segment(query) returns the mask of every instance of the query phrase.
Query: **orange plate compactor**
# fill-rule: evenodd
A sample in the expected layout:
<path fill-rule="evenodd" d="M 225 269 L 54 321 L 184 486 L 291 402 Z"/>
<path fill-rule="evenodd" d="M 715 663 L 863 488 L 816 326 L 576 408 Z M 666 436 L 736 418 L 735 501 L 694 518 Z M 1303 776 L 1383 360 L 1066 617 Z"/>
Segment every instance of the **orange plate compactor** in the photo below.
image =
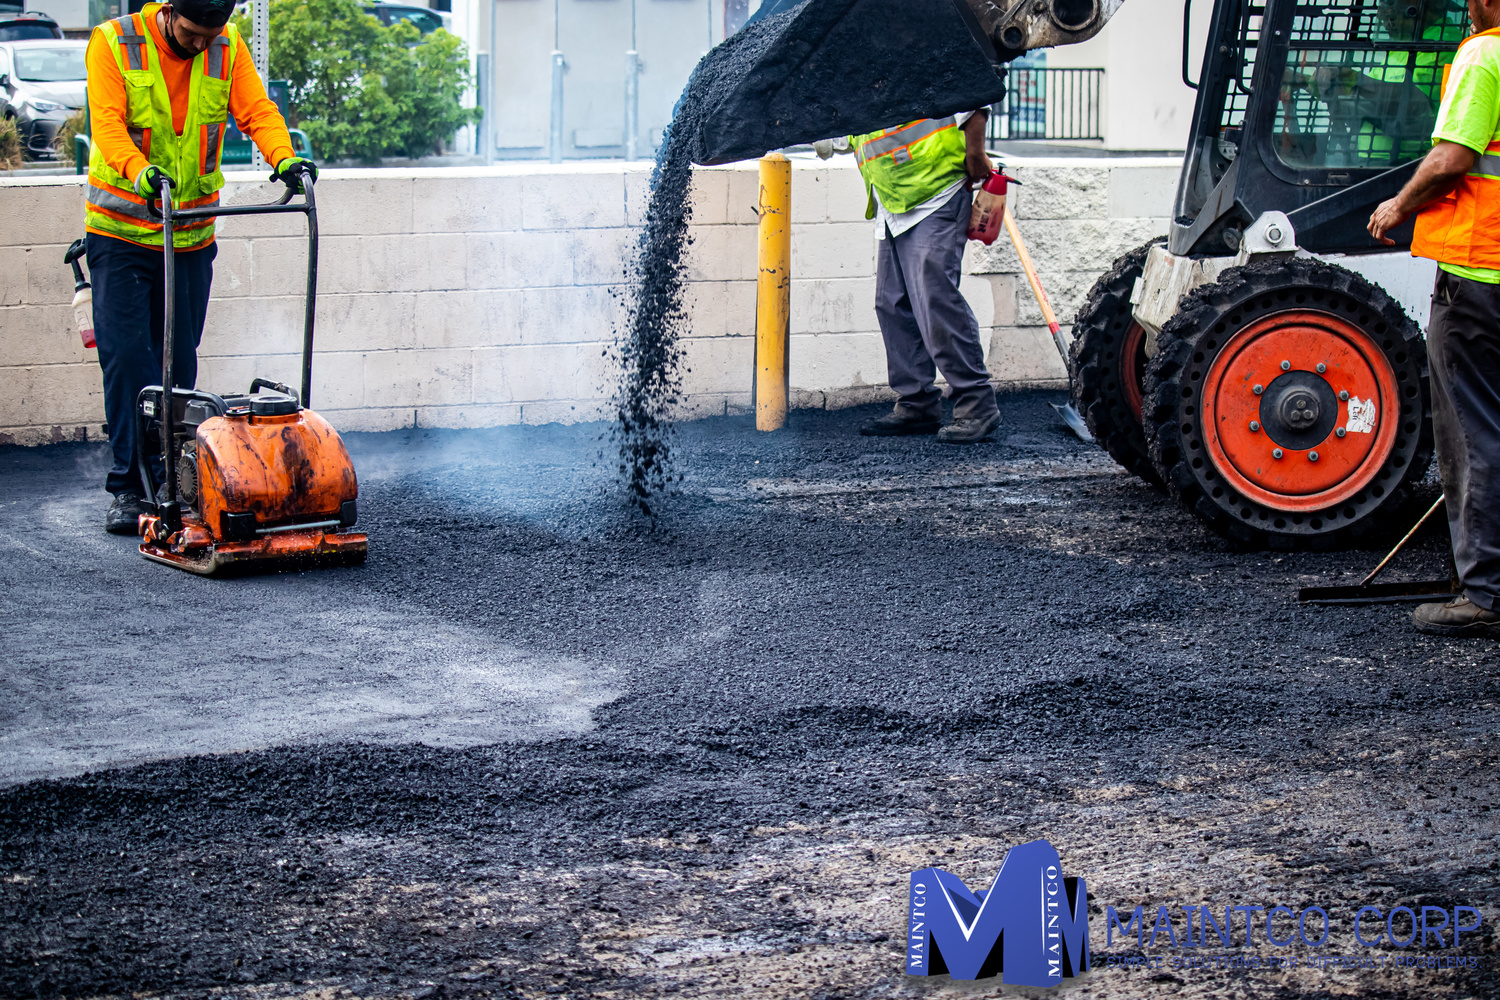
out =
<path fill-rule="evenodd" d="M 162 386 L 149 386 L 139 394 L 135 411 L 137 457 L 146 498 L 157 498 L 156 513 L 141 516 L 141 553 L 149 559 L 203 575 L 255 569 L 363 562 L 367 547 L 366 535 L 350 531 L 357 521 L 357 481 L 348 451 L 332 425 L 307 407 L 310 391 L 318 249 L 318 231 L 312 179 L 301 174 L 302 202 L 293 204 L 293 185 L 275 204 L 175 209 L 169 186 L 161 188 L 165 262 L 165 302 Z M 257 377 L 245 394 L 221 394 L 174 387 L 167 406 L 162 387 L 173 385 L 173 348 L 175 321 L 173 224 L 214 216 L 303 213 L 308 219 L 309 253 L 300 396 L 286 385 Z M 162 470 L 145 457 L 161 454 Z"/>

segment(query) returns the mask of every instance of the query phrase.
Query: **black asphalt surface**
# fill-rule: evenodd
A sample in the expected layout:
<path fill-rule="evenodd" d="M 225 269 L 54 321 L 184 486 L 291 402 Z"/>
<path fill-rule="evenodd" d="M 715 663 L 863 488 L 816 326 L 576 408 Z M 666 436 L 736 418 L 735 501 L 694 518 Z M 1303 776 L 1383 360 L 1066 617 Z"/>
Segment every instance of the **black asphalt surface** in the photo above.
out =
<path fill-rule="evenodd" d="M 933 863 L 985 885 L 1011 845 L 1045 836 L 1090 889 L 1095 970 L 1062 990 L 1072 997 L 1497 997 L 1497 646 L 1417 635 L 1401 607 L 1299 609 L 1297 586 L 1357 581 L 1379 553 L 1238 553 L 1063 429 L 1045 403 L 1061 394 L 1003 395 L 1000 439 L 971 448 L 857 436 L 874 409 L 793 413 L 787 431 L 757 435 L 747 417 L 686 424 L 676 442 L 682 479 L 653 530 L 622 503 L 611 443 L 600 426 L 351 435 L 371 556 L 366 567 L 224 581 L 203 581 L 141 560 L 130 541 L 103 535 L 102 447 L 0 449 L 0 663 L 0 995 L 19 997 L 967 997 L 1046 993 L 902 975 L 907 875 Z M 1142 949 L 1106 943 L 1103 907 L 1321 905 L 1333 915 L 1333 946 L 1275 949 L 1258 938 L 1249 955 L 1385 955 L 1385 971 L 1125 971 L 1104 961 Z M 1476 960 L 1471 971 L 1394 968 L 1418 949 L 1354 949 L 1347 917 L 1365 906 L 1478 906 L 1486 922 L 1455 951 Z M 1442 537 L 1426 535 L 1393 573 L 1440 576 Z M 1154 948 L 1157 956 L 1230 954 Z"/>

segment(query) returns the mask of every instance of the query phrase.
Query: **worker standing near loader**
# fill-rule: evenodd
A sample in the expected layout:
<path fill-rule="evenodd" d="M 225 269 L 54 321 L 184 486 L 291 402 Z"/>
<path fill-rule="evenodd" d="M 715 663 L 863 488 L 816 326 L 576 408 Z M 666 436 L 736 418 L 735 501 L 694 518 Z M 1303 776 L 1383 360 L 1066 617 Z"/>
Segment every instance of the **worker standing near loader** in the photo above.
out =
<path fill-rule="evenodd" d="M 1460 46 L 1445 87 L 1434 133 L 1434 146 L 1400 194 L 1378 206 L 1367 227 L 1372 235 L 1389 243 L 1388 232 L 1418 212 L 1412 254 L 1439 262 L 1428 335 L 1435 440 L 1462 595 L 1447 604 L 1424 604 L 1413 615 L 1417 628 L 1434 634 L 1500 637 L 1500 0 L 1468 0 L 1475 33 Z"/>
<path fill-rule="evenodd" d="M 86 209 L 86 245 L 92 283 L 95 327 L 113 461 L 105 486 L 114 497 L 106 518 L 106 531 L 134 535 L 144 502 L 135 455 L 133 409 L 141 388 L 161 381 L 165 293 L 162 225 L 147 209 L 166 179 L 180 207 L 215 205 L 224 180 L 220 160 L 229 112 L 277 170 L 273 177 L 295 186 L 317 179 L 312 161 L 295 156 L 283 116 L 268 96 L 244 42 L 229 21 L 234 0 L 175 0 L 167 4 L 149 3 L 138 13 L 102 23 L 93 32 L 86 55 L 92 139 Z M 177 327 L 173 378 L 179 388 L 192 388 L 196 380 L 196 351 L 203 330 L 212 279 L 215 221 L 208 219 L 174 228 Z"/>
<path fill-rule="evenodd" d="M 987 180 L 994 169 L 984 145 L 987 110 L 935 120 L 927 119 L 848 139 L 867 187 L 867 218 L 879 221 L 876 311 L 886 351 L 889 383 L 899 397 L 892 411 L 861 428 L 864 435 L 885 436 L 936 434 L 941 442 L 960 444 L 979 442 L 993 433 L 999 422 L 998 405 L 983 354 L 977 319 L 959 289 L 961 263 L 971 219 L 971 183 Z M 941 428 L 941 393 L 934 383 L 939 370 L 950 386 L 954 421 Z"/>

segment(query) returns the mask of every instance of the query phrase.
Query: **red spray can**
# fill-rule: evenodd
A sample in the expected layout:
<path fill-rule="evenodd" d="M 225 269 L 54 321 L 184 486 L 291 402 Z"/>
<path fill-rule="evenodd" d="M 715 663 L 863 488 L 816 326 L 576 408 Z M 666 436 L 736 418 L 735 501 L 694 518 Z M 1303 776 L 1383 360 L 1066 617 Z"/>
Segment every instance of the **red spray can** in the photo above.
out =
<path fill-rule="evenodd" d="M 994 243 L 1002 229 L 1008 184 L 1022 183 L 996 170 L 982 185 L 975 198 L 967 237 L 989 246 Z"/>

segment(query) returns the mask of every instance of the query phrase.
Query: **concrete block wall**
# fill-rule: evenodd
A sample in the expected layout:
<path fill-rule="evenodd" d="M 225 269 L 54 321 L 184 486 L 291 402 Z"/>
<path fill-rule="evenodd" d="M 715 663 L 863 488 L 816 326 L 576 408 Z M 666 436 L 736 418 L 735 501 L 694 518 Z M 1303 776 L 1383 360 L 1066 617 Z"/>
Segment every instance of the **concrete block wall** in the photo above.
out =
<path fill-rule="evenodd" d="M 344 430 L 382 430 L 414 425 L 456 427 L 596 419 L 606 416 L 614 379 L 608 349 L 624 318 L 627 276 L 649 195 L 649 165 L 618 162 L 413 170 L 329 170 L 319 182 L 321 244 L 313 405 Z M 82 229 L 82 180 L 47 176 L 0 181 L 0 442 L 30 444 L 101 437 L 104 409 L 96 353 L 82 348 L 71 321 L 72 280 L 61 256 Z M 793 164 L 792 405 L 835 407 L 888 397 L 883 349 L 873 311 L 876 240 L 858 173 L 847 158 Z M 1023 182 L 1012 204 L 1060 318 L 1069 320 L 1095 278 L 1121 253 L 1163 232 L 1177 172 L 1175 160 L 1036 160 L 1012 165 Z M 749 411 L 754 353 L 757 171 L 754 163 L 699 170 L 694 183 L 684 417 Z M 236 390 L 258 375 L 297 383 L 306 246 L 301 216 L 221 219 L 213 300 L 200 353 L 200 386 Z M 991 248 L 969 245 L 963 287 L 985 331 L 990 369 L 1001 386 L 1063 385 L 1066 377 L 1013 252 L 1004 241 Z M 256 175 L 232 175 L 224 197 L 232 203 L 270 200 L 276 193 Z"/>

